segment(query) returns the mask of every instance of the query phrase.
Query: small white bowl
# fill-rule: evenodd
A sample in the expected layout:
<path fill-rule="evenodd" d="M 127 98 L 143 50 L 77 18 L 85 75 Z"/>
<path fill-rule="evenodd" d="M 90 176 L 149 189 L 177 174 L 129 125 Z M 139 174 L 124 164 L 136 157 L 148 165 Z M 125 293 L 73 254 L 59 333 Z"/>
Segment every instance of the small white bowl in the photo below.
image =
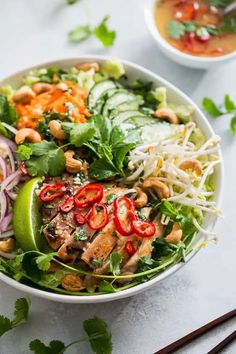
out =
<path fill-rule="evenodd" d="M 205 238 L 203 234 L 198 233 L 195 237 L 192 247 L 193 249 L 192 253 L 187 256 L 185 263 L 180 263 L 169 268 L 152 279 L 126 290 L 115 293 L 101 295 L 87 296 L 75 296 L 56 294 L 43 290 L 38 289 L 22 284 L 0 272 L 0 280 L 19 290 L 32 295 L 51 300 L 64 303 L 96 303 L 112 301 L 131 296 L 139 293 L 154 285 L 181 268 L 189 260 L 196 254 Z M 177 88 L 164 79 L 150 71 L 142 67 L 130 62 L 122 60 L 125 70 L 130 82 L 132 82 L 137 79 L 143 80 L 148 82 L 152 81 L 155 87 L 162 86 L 167 87 L 167 92 L 168 100 L 176 104 L 183 105 L 191 105 L 194 109 L 194 120 L 199 128 L 201 129 L 207 138 L 210 138 L 214 133 L 208 121 L 202 112 L 192 100 Z M 103 63 L 109 59 L 109 57 L 86 55 L 73 58 L 63 59 L 56 61 L 44 63 L 18 72 L 8 77 L 0 82 L 0 86 L 7 85 L 17 88 L 20 84 L 21 78 L 30 71 L 38 67 L 47 67 L 56 66 L 62 68 L 68 68 L 82 62 L 89 61 Z M 220 202 L 223 182 L 223 167 L 220 163 L 215 170 L 215 182 L 216 188 L 214 197 L 218 206 Z M 216 217 L 212 215 L 207 215 L 204 219 L 204 229 L 212 230 L 216 221 Z M 219 150 L 219 155 L 222 160 L 222 155 Z"/>
<path fill-rule="evenodd" d="M 199 57 L 191 55 L 184 53 L 170 45 L 161 35 L 159 32 L 155 22 L 155 6 L 159 0 L 146 0 L 145 2 L 144 13 L 147 26 L 155 41 L 160 50 L 171 59 L 180 64 L 189 67 L 203 69 L 207 69 L 218 66 L 231 60 L 236 59 L 236 51 L 229 54 L 224 55 L 215 57 Z"/>

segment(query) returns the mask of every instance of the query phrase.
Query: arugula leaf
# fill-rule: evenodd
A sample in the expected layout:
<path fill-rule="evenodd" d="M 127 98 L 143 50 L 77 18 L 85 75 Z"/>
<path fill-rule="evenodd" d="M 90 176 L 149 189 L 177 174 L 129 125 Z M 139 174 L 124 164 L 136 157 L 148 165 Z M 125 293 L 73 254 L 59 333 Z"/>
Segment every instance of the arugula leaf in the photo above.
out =
<path fill-rule="evenodd" d="M 65 352 L 66 348 L 65 344 L 63 342 L 56 340 L 51 341 L 49 344 L 49 346 L 47 346 L 40 341 L 39 339 L 34 339 L 36 340 L 31 341 L 29 345 L 30 350 L 36 354 L 62 354 Z"/>
<path fill-rule="evenodd" d="M 172 21 L 169 21 L 167 30 L 169 37 L 175 39 L 180 39 L 182 35 L 183 36 L 185 32 L 185 28 L 184 24 L 180 22 L 175 20 L 170 20 Z"/>
<path fill-rule="evenodd" d="M 18 160 L 29 160 L 32 154 L 32 150 L 29 146 L 25 145 L 21 144 L 23 145 L 18 146 L 17 150 L 16 151 L 16 156 Z"/>
<path fill-rule="evenodd" d="M 7 124 L 15 126 L 18 116 L 15 107 L 11 104 L 6 96 L 0 94 L 0 121 L 3 122 L 7 123 Z"/>
<path fill-rule="evenodd" d="M 88 336 L 89 341 L 92 349 L 96 354 L 110 354 L 112 353 L 112 349 L 111 334 L 108 330 L 107 324 L 102 320 L 97 317 L 95 317 L 84 321 L 83 327 Z"/>
<path fill-rule="evenodd" d="M 93 32 L 96 37 L 100 40 L 104 47 L 107 47 L 112 46 L 116 37 L 116 32 L 109 29 L 107 25 L 107 21 L 109 20 L 109 16 L 107 16 L 94 28 Z"/>
<path fill-rule="evenodd" d="M 213 100 L 209 98 L 205 97 L 202 102 L 203 107 L 207 113 L 214 117 L 218 117 L 223 114 L 222 113 Z"/>
<path fill-rule="evenodd" d="M 47 271 L 50 268 L 51 262 L 57 253 L 53 252 L 54 253 L 45 254 L 37 257 L 36 259 L 36 263 L 39 269 L 43 271 Z"/>
<path fill-rule="evenodd" d="M 31 176 L 43 176 L 47 175 L 52 176 L 60 176 L 64 170 L 65 166 L 65 159 L 64 152 L 53 141 L 49 142 L 44 140 L 40 142 L 33 144 L 29 144 L 29 148 L 30 148 L 32 152 L 30 158 L 26 162 L 26 166 L 28 171 Z"/>
<path fill-rule="evenodd" d="M 2 315 L 0 315 L 0 336 L 1 336 L 8 331 L 14 328 L 23 323 L 27 320 L 30 303 L 30 300 L 27 298 L 18 298 L 15 303 L 14 318 L 12 321 L 8 318 Z"/>
<path fill-rule="evenodd" d="M 236 106 L 234 102 L 232 100 L 229 95 L 225 95 L 224 104 L 226 111 L 226 112 L 230 112 L 236 110 Z"/>
<path fill-rule="evenodd" d="M 231 119 L 230 126 L 231 131 L 235 136 L 236 134 L 236 116 L 235 116 Z"/>
<path fill-rule="evenodd" d="M 110 259 L 109 268 L 111 272 L 114 276 L 118 276 L 120 273 L 120 265 L 122 260 L 122 256 L 115 252 L 112 252 L 110 256 Z"/>
<path fill-rule="evenodd" d="M 14 318 L 12 323 L 14 327 L 18 326 L 20 324 L 26 322 L 26 321 L 28 317 L 29 308 L 31 303 L 29 298 L 20 298 L 16 300 L 15 305 Z"/>
<path fill-rule="evenodd" d="M 87 39 L 92 33 L 91 29 L 89 25 L 79 25 L 81 26 L 77 26 L 72 30 L 70 31 L 68 35 L 71 42 L 78 43 L 82 41 Z"/>

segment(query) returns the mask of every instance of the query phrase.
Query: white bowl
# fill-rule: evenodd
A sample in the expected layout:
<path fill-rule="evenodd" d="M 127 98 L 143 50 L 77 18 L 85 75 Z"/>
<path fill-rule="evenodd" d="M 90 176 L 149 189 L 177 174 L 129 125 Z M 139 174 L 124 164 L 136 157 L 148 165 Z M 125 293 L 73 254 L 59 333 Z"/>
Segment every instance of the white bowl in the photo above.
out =
<path fill-rule="evenodd" d="M 29 294 L 43 298 L 65 303 L 92 303 L 107 302 L 131 296 L 139 293 L 159 282 L 182 267 L 185 263 L 180 263 L 168 269 L 151 280 L 123 291 L 117 293 L 89 296 L 73 296 L 57 294 L 33 288 L 22 284 L 1 273 L 0 274 L 0 279 L 15 288 Z M 164 79 L 148 70 L 130 62 L 126 61 L 121 61 L 124 65 L 127 74 L 130 81 L 137 79 L 148 81 L 152 81 L 155 86 L 166 86 L 168 98 L 171 102 L 178 104 L 183 104 L 192 105 L 195 110 L 194 119 L 197 124 L 202 130 L 207 138 L 211 137 L 214 133 L 210 125 L 204 115 L 192 100 L 177 88 Z M 44 67 L 57 66 L 62 68 L 66 68 L 85 61 L 96 61 L 102 63 L 104 63 L 108 58 L 100 56 L 90 56 L 88 55 L 75 58 L 63 59 L 56 61 L 44 63 L 34 67 L 27 68 L 27 69 L 16 73 L 8 77 L 0 82 L 0 86 L 9 84 L 15 87 L 20 86 L 20 78 L 31 70 L 37 67 Z M 215 185 L 216 183 L 215 199 L 218 206 L 220 201 L 223 179 L 223 171 L 222 164 L 219 164 L 215 173 Z M 194 251 L 187 257 L 186 262 L 194 256 L 198 250 L 200 245 L 204 240 L 204 235 L 197 233 L 193 246 Z M 211 230 L 214 226 L 217 218 L 211 215 L 206 217 L 204 221 L 204 227 Z M 219 152 L 221 158 L 221 152 Z"/>
<path fill-rule="evenodd" d="M 232 53 L 216 57 L 199 57 L 191 55 L 184 53 L 170 45 L 161 35 L 158 30 L 155 21 L 154 11 L 156 5 L 159 0 L 145 0 L 144 13 L 147 26 L 155 41 L 160 50 L 171 59 L 180 64 L 189 67 L 203 69 L 207 69 L 215 67 L 225 63 L 231 60 L 236 59 L 236 51 L 232 52 Z"/>

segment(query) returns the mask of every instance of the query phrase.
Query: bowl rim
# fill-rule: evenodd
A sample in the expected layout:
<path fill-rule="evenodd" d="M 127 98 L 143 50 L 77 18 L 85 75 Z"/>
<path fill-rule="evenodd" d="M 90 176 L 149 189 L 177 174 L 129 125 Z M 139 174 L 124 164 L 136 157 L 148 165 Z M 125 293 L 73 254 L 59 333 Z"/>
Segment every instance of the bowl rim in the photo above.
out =
<path fill-rule="evenodd" d="M 39 289 L 20 283 L 4 274 L 0 272 L 0 280 L 1 280 L 14 288 L 29 294 L 35 296 L 49 300 L 65 303 L 81 304 L 86 303 L 96 303 L 112 301 L 131 296 L 141 292 L 169 276 L 184 266 L 199 250 L 203 239 L 201 238 L 198 245 L 186 258 L 185 262 L 174 265 L 147 282 L 141 283 L 133 287 L 116 293 L 88 296 L 89 295 L 79 296 L 57 294 L 44 290 Z M 149 76 L 158 81 L 168 89 L 174 91 L 177 96 L 184 101 L 187 101 L 194 109 L 203 126 L 208 129 L 210 133 L 209 135 L 214 135 L 214 132 L 206 117 L 197 105 L 184 93 L 174 85 L 153 72 L 135 63 L 125 60 L 119 58 L 120 61 L 127 67 L 136 72 Z M 92 61 L 96 60 L 102 62 L 104 62 L 112 58 L 110 56 L 94 55 L 84 55 L 58 59 L 37 64 L 15 72 L 0 81 L 0 86 L 7 84 L 9 81 L 24 75 L 30 71 L 39 67 L 59 66 L 62 65 L 66 66 L 75 65 L 76 62 L 80 62 L 86 60 Z M 219 155 L 221 163 L 219 165 L 218 178 L 218 182 L 216 190 L 216 202 L 219 207 L 221 205 L 224 175 L 222 155 L 221 148 L 219 148 Z M 206 228 L 213 229 L 218 219 L 215 217 Z"/>
<path fill-rule="evenodd" d="M 161 0 L 145 0 L 144 9 L 144 15 L 147 26 L 151 34 L 154 39 L 162 48 L 180 59 L 184 59 L 189 62 L 201 64 L 220 63 L 230 60 L 236 57 L 236 49 L 231 53 L 226 54 L 214 57 L 207 56 L 205 57 L 195 56 L 190 54 L 184 53 L 174 47 L 165 40 L 160 33 L 156 25 L 154 17 L 154 6 Z"/>

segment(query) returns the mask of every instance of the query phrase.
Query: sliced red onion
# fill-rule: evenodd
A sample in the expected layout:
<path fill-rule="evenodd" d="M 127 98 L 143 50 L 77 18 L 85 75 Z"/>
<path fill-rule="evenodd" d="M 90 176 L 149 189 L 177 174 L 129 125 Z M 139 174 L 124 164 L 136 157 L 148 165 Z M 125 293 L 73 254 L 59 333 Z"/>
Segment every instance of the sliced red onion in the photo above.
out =
<path fill-rule="evenodd" d="M 1 212 L 1 216 L 0 221 L 1 223 L 4 218 L 6 214 L 8 207 L 8 201 L 6 195 L 4 191 L 0 192 L 0 200 Z"/>
<path fill-rule="evenodd" d="M 0 256 L 1 256 L 7 259 L 11 259 L 15 257 L 16 255 L 16 253 L 7 253 L 0 251 Z"/>
<path fill-rule="evenodd" d="M 10 213 L 6 215 L 3 219 L 0 224 L 0 232 L 9 231 L 8 228 L 9 225 L 12 219 L 13 214 L 11 213 Z"/>
<path fill-rule="evenodd" d="M 0 138 L 0 143 L 1 141 L 4 146 L 6 150 L 7 155 L 9 158 L 11 167 L 11 171 L 14 172 L 15 170 L 15 163 L 12 151 L 8 144 L 2 139 L 2 135 Z"/>
<path fill-rule="evenodd" d="M 9 196 L 11 200 L 15 200 L 17 198 L 17 194 L 14 192 L 6 190 L 7 195 Z"/>
<path fill-rule="evenodd" d="M 17 147 L 15 143 L 11 140 L 7 138 L 1 134 L 0 135 L 0 141 L 3 140 L 1 141 L 8 145 L 13 152 L 15 152 Z"/>
<path fill-rule="evenodd" d="M 17 132 L 17 129 L 4 122 L 0 123 L 7 129 L 13 133 L 14 134 L 18 133 Z"/>
<path fill-rule="evenodd" d="M 7 169 L 5 160 L 0 156 L 0 163 L 1 171 L 3 176 L 3 180 L 5 180 L 7 176 Z"/>
<path fill-rule="evenodd" d="M 9 176 L 2 182 L 1 189 L 2 191 L 6 189 L 9 190 L 13 188 L 17 183 L 18 185 L 21 176 L 21 172 L 22 171 L 18 170 L 17 171 L 13 173 Z"/>
<path fill-rule="evenodd" d="M 14 235 L 14 232 L 12 228 L 11 230 L 4 232 L 0 234 L 0 239 L 9 237 Z"/>

